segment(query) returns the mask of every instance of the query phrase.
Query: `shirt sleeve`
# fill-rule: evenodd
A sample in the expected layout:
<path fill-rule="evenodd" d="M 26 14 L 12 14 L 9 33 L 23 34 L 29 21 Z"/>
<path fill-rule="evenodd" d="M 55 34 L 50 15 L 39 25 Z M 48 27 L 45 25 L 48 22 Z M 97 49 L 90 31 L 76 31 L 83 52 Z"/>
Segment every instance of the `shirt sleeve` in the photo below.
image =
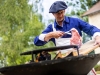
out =
<path fill-rule="evenodd" d="M 86 33 L 87 34 L 94 37 L 94 36 L 98 34 L 96 32 L 100 33 L 100 29 L 99 29 L 95 26 L 91 25 L 88 23 L 81 20 L 78 20 L 80 29 Z M 95 33 L 96 33 L 96 34 L 95 35 Z"/>
<path fill-rule="evenodd" d="M 95 32 L 92 38 L 94 40 L 96 36 L 100 36 L 100 32 L 96 32 L 96 34 Z"/>
<path fill-rule="evenodd" d="M 52 25 L 50 25 L 45 29 L 44 30 L 40 35 L 35 37 L 34 42 L 35 45 L 37 46 L 41 46 L 46 44 L 48 42 L 44 41 L 44 39 L 45 35 L 50 32 L 54 30 L 52 30 Z"/>
<path fill-rule="evenodd" d="M 39 36 L 39 40 L 44 41 L 45 36 L 47 35 L 45 34 L 40 34 Z"/>
<path fill-rule="evenodd" d="M 39 39 L 39 36 L 36 36 L 34 40 L 34 45 L 39 46 L 41 46 L 47 43 L 46 41 L 43 41 Z"/>

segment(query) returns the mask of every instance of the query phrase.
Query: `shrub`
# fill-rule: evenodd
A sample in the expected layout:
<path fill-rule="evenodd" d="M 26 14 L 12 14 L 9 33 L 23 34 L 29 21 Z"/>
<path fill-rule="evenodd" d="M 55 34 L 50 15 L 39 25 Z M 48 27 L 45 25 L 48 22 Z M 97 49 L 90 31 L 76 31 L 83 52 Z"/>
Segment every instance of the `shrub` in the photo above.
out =
<path fill-rule="evenodd" d="M 100 71 L 100 65 L 97 65 L 94 67 L 96 71 Z"/>

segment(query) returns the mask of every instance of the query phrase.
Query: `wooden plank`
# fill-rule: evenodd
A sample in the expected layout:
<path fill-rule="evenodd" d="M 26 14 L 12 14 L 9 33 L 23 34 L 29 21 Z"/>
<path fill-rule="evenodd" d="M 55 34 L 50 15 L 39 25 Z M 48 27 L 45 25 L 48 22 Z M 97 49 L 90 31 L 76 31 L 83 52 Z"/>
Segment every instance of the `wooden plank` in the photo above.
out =
<path fill-rule="evenodd" d="M 85 55 L 89 53 L 99 47 L 98 43 L 97 45 L 95 45 L 95 41 L 93 40 L 91 40 L 87 42 L 82 45 L 79 49 L 79 54 L 81 55 Z M 73 56 L 77 56 L 77 53 L 75 49 L 73 52 Z"/>

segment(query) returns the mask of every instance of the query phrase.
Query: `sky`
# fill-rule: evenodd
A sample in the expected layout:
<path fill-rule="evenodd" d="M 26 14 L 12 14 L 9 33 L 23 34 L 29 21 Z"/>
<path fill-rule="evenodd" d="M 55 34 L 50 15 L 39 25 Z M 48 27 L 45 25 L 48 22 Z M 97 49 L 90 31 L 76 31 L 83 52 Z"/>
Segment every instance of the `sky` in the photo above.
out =
<path fill-rule="evenodd" d="M 43 0 L 43 4 L 44 10 L 43 14 L 44 18 L 49 19 L 54 19 L 54 17 L 50 12 L 49 14 L 49 9 L 52 4 L 56 1 L 57 1 L 59 0 Z M 65 0 L 61 0 L 59 1 L 64 1 Z M 68 9 L 67 9 L 68 11 L 70 10 Z M 67 1 L 68 0 L 66 0 L 66 1 Z"/>
<path fill-rule="evenodd" d="M 42 3 L 44 10 L 43 14 L 45 19 L 45 17 L 47 17 L 52 18 L 52 14 L 49 13 L 49 9 L 53 2 L 58 1 L 58 0 L 43 0 L 43 3 Z M 29 3 L 30 4 L 32 4 L 33 0 L 30 0 Z M 59 0 L 61 1 L 62 1 L 64 0 Z"/>
<path fill-rule="evenodd" d="M 49 9 L 51 5 L 56 1 L 59 1 L 59 0 L 43 0 L 42 5 L 44 10 L 45 10 L 41 13 L 41 11 L 38 12 L 41 13 L 43 17 L 43 22 L 45 22 L 46 25 L 49 19 L 54 19 L 54 16 L 51 13 L 49 13 Z M 32 2 L 34 2 L 34 0 L 31 0 L 29 1 L 29 4 L 32 4 Z M 65 10 L 70 11 L 70 7 L 69 7 Z M 60 1 L 64 1 L 64 0 L 60 0 Z M 66 0 L 67 1 L 67 0 Z M 68 0 L 69 1 L 69 0 Z"/>
<path fill-rule="evenodd" d="M 58 1 L 56 0 L 44 0 L 43 3 L 44 10 L 43 14 L 43 18 L 44 16 L 43 23 L 44 21 L 46 25 L 47 24 L 49 19 L 54 19 L 54 17 L 50 12 L 49 14 L 49 9 L 53 2 Z"/>
<path fill-rule="evenodd" d="M 44 12 L 44 16 L 49 18 L 53 18 L 53 16 L 50 12 L 49 14 L 49 9 L 53 2 L 58 1 L 56 0 L 44 0 L 43 2 Z"/>
<path fill-rule="evenodd" d="M 54 16 L 51 13 L 49 13 L 49 9 L 50 7 L 55 1 L 59 1 L 59 0 L 43 0 L 43 4 L 42 4 L 44 9 L 43 16 L 45 18 L 42 20 L 45 21 L 46 24 L 48 23 L 46 23 L 49 19 L 54 19 Z M 65 10 L 70 11 L 70 7 L 68 7 L 68 9 Z M 60 1 L 64 1 L 64 0 L 60 0 Z M 67 1 L 67 0 L 66 1 Z M 68 0 L 69 1 L 69 0 Z"/>
<path fill-rule="evenodd" d="M 53 19 L 54 18 L 52 14 L 50 12 L 49 14 L 49 9 L 53 2 L 58 1 L 56 0 L 43 0 L 42 4 L 44 11 L 41 13 L 41 11 L 37 12 L 42 14 L 41 15 L 43 16 L 43 22 L 45 22 L 45 25 L 46 23 L 49 19 Z M 34 2 L 34 0 L 30 0 L 29 3 L 29 4 L 33 4 L 31 3 Z"/>

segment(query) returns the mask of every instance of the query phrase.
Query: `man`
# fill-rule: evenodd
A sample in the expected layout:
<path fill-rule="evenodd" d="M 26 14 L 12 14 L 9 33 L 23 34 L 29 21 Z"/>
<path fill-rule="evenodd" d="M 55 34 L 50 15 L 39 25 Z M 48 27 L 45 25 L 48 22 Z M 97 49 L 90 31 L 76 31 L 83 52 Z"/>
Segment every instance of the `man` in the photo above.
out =
<path fill-rule="evenodd" d="M 92 36 L 92 39 L 95 40 L 95 44 L 99 44 L 100 46 L 100 29 L 98 29 L 98 28 L 83 21 L 79 19 L 65 16 L 65 10 L 67 7 L 66 3 L 62 1 L 57 1 L 55 2 L 51 5 L 51 6 L 49 10 L 49 13 L 52 13 L 55 18 L 55 20 L 53 24 L 48 25 L 48 27 L 41 33 L 43 34 L 41 34 L 34 39 L 34 44 L 38 46 L 41 46 L 46 44 L 47 42 L 52 41 L 56 46 L 60 46 L 73 44 L 72 42 L 76 42 L 74 44 L 78 44 L 76 45 L 81 46 L 81 40 L 82 42 L 81 38 L 82 34 L 81 30 L 82 31 L 91 36 Z M 65 53 L 69 50 L 65 50 L 63 51 L 61 52 L 64 53 Z M 73 36 L 77 38 L 74 38 L 74 40 L 70 37 L 74 37 Z M 75 34 L 74 35 L 72 31 L 74 31 Z M 71 42 L 72 39 L 73 41 Z"/>
<path fill-rule="evenodd" d="M 55 18 L 55 20 L 54 24 L 47 25 L 49 26 L 41 33 L 43 34 L 41 34 L 34 39 L 34 44 L 38 46 L 41 46 L 45 44 L 50 41 L 52 41 L 57 47 L 56 39 L 59 39 L 59 37 L 62 37 L 63 39 L 71 37 L 71 35 L 69 35 L 71 34 L 65 35 L 68 34 L 64 32 L 68 32 L 70 33 L 70 30 L 74 28 L 75 29 L 77 30 L 80 36 L 82 36 L 82 32 L 80 31 L 82 31 L 91 36 L 92 36 L 92 39 L 95 40 L 95 44 L 99 44 L 100 46 L 100 29 L 98 29 L 98 28 L 83 21 L 79 19 L 65 16 L 65 10 L 67 7 L 66 3 L 62 1 L 57 1 L 55 2 L 51 5 L 51 6 L 49 10 L 49 13 L 52 13 Z"/>

